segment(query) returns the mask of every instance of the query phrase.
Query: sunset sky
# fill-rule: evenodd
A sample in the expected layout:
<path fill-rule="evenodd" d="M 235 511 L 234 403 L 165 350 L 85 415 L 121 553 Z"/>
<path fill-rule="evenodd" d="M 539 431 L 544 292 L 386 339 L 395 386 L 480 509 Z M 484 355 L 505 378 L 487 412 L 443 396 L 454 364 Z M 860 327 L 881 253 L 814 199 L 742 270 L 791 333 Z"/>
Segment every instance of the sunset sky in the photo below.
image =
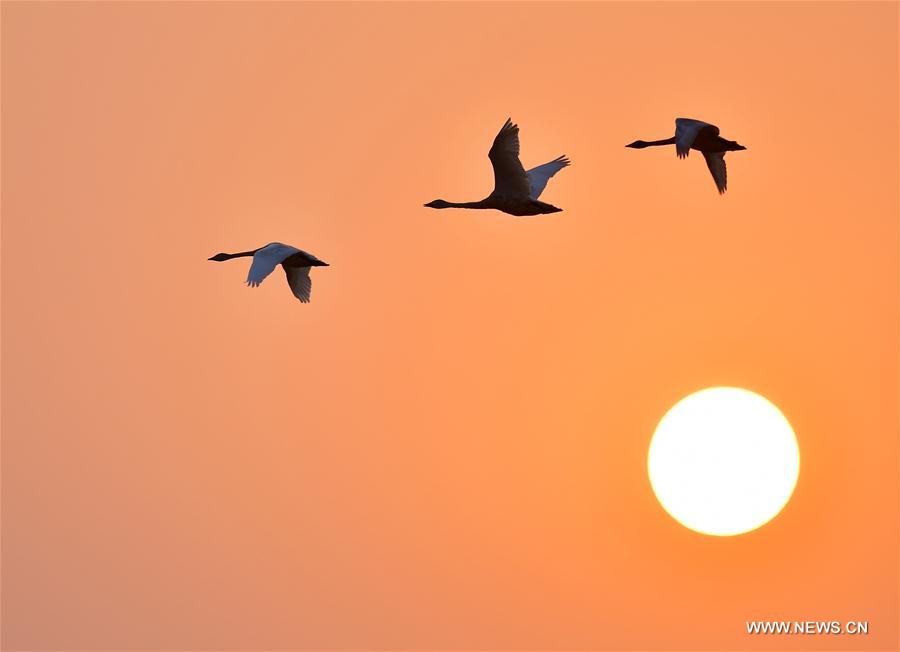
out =
<path fill-rule="evenodd" d="M 352 650 L 723 650 L 898 650 L 898 277 L 898 3 L 892 2 L 379 3 L 24 3 L 2 2 L 2 649 L 6 650 Z M 749 534 L 719 539 L 687 530 L 661 509 L 646 475 L 647 450 L 656 424 L 673 404 L 693 391 L 716 385 L 740 386 L 765 396 L 786 415 L 798 438 L 802 465 L 793 498 L 774 520 Z M 431 199 L 478 200 L 493 188 L 487 150 L 507 116 L 519 123 L 525 168 L 568 154 L 574 164 L 554 177 L 541 198 L 565 211 L 535 218 L 422 207 Z M 295 301 L 278 270 L 257 290 L 243 286 L 250 260 L 207 262 L 214 253 L 251 250 L 274 240 L 304 248 L 332 265 L 314 269 L 311 304 Z M 729 192 L 720 197 L 698 151 L 679 162 L 672 146 L 632 151 L 625 143 L 670 137 L 677 116 L 706 120 L 749 149 L 728 154 Z M 746 620 L 868 620 L 869 636 L 748 636 Z"/>

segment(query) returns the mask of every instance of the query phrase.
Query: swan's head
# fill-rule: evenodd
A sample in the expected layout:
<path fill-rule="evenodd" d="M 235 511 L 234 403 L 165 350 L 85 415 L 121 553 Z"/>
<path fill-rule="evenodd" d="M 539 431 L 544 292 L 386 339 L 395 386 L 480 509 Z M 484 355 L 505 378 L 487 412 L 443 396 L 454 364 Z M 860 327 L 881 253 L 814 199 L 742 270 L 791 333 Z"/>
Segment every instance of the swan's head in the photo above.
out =
<path fill-rule="evenodd" d="M 642 140 L 637 140 L 625 146 L 627 147 L 640 149 L 648 147 L 648 143 Z"/>
<path fill-rule="evenodd" d="M 452 206 L 450 203 L 442 199 L 437 199 L 423 205 L 427 207 L 438 209 L 448 208 Z"/>
<path fill-rule="evenodd" d="M 226 253 L 219 253 L 211 257 L 207 260 L 219 262 L 230 260 L 231 256 Z"/>

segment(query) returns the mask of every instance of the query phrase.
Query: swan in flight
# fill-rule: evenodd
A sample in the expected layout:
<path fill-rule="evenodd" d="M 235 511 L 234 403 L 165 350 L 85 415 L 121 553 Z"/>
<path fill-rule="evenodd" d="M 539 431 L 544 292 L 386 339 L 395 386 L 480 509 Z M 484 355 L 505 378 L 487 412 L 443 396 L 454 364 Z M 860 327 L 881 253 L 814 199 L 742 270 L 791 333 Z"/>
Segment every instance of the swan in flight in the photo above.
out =
<path fill-rule="evenodd" d="M 635 141 L 625 146 L 639 149 L 648 147 L 675 144 L 678 158 L 685 158 L 689 155 L 689 151 L 693 149 L 702 152 L 720 194 L 725 193 L 727 186 L 727 172 L 724 157 L 726 152 L 743 150 L 747 149 L 734 141 L 727 140 L 719 136 L 719 129 L 714 125 L 702 121 L 685 118 L 677 118 L 675 136 L 667 139 L 647 142 L 642 140 Z"/>
<path fill-rule="evenodd" d="M 474 202 L 450 202 L 439 198 L 424 205 L 427 207 L 439 209 L 448 208 L 495 209 L 516 216 L 529 216 L 557 212 L 563 210 L 552 205 L 538 200 L 550 178 L 563 168 L 570 165 L 569 158 L 562 156 L 526 172 L 519 158 L 519 127 L 508 119 L 494 140 L 488 155 L 494 170 L 495 186 L 493 192 L 485 199 Z"/>
<path fill-rule="evenodd" d="M 328 266 L 328 264 L 309 253 L 285 244 L 273 242 L 255 250 L 232 254 L 226 253 L 219 253 L 207 260 L 221 262 L 235 258 L 252 256 L 253 259 L 246 282 L 251 287 L 259 286 L 266 277 L 280 264 L 284 270 L 290 287 L 295 297 L 304 303 L 308 303 L 310 299 L 311 287 L 310 270 L 311 266 Z"/>

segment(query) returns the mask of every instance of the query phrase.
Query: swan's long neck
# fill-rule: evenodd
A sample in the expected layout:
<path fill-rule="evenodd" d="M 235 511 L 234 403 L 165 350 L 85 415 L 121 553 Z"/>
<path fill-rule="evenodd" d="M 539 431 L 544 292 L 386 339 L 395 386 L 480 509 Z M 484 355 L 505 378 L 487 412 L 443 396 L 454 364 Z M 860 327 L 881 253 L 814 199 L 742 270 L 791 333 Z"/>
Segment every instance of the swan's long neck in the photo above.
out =
<path fill-rule="evenodd" d="M 448 202 L 449 207 L 460 208 L 473 209 L 477 209 L 488 208 L 485 204 L 485 200 L 479 200 L 481 201 L 467 202 Z"/>
<path fill-rule="evenodd" d="M 645 141 L 644 145 L 645 147 L 654 146 L 659 146 L 675 144 L 676 140 L 674 136 L 667 139 L 652 141 Z"/>
<path fill-rule="evenodd" d="M 254 256 L 257 250 L 243 252 L 231 254 L 226 254 L 227 258 L 224 259 L 231 259 L 241 257 L 247 257 Z"/>

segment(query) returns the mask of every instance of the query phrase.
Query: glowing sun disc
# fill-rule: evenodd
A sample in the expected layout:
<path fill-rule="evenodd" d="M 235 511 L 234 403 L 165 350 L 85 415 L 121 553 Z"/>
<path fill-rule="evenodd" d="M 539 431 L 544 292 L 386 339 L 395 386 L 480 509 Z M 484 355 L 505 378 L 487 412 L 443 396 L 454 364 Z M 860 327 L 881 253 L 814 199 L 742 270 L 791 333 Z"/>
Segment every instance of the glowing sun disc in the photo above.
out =
<path fill-rule="evenodd" d="M 791 498 L 799 473 L 799 449 L 793 429 L 778 408 L 762 396 L 744 389 L 729 387 L 714 387 L 691 394 L 674 405 L 659 422 L 650 444 L 648 455 L 648 472 L 653 491 L 665 510 L 681 524 L 700 533 L 722 536 L 741 534 L 756 529 L 777 515 Z"/>

